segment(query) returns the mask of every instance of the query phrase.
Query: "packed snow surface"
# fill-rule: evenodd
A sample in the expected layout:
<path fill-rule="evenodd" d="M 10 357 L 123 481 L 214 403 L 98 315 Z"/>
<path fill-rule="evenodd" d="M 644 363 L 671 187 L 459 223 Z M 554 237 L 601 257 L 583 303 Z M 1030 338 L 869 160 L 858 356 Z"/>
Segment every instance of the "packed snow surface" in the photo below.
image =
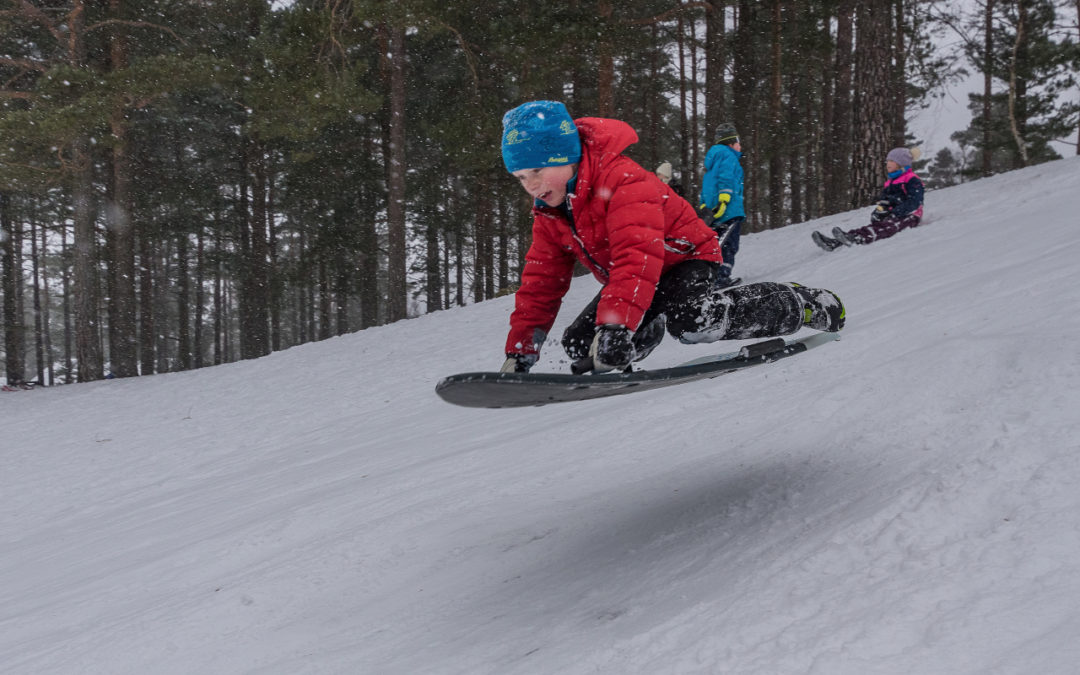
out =
<path fill-rule="evenodd" d="M 1080 663 L 1080 362 L 1080 159 L 1067 159 L 926 194 L 926 224 L 870 246 L 825 253 L 811 244 L 810 231 L 865 224 L 868 208 L 744 238 L 735 273 L 749 281 L 794 281 L 835 290 L 846 303 L 849 319 L 841 340 L 789 360 L 712 380 L 603 400 L 509 411 L 450 407 L 433 394 L 444 374 L 499 368 L 512 298 L 502 298 L 299 347 L 264 358 L 191 372 L 0 394 L 0 672 L 23 674 L 214 674 L 851 673 L 1076 673 Z M 669 338 L 643 365 L 657 367 L 736 347 L 730 344 L 684 346 Z M 556 337 L 599 287 L 590 277 L 576 280 L 552 335 Z M 566 359 L 552 341 L 537 369 L 566 372 Z"/>

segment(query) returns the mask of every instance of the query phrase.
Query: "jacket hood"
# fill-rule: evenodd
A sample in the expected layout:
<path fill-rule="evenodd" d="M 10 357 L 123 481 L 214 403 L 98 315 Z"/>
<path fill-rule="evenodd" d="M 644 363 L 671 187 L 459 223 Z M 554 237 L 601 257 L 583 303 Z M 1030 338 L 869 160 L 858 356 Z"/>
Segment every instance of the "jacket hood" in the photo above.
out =
<path fill-rule="evenodd" d="M 730 146 L 722 144 L 716 144 L 707 151 L 704 163 L 707 170 L 714 168 L 729 153 L 737 159 L 741 158 L 742 152 L 736 150 Z"/>
<path fill-rule="evenodd" d="M 579 197 L 589 194 L 595 185 L 603 181 L 602 177 L 608 164 L 619 158 L 624 150 L 639 140 L 638 135 L 630 125 L 619 120 L 604 118 L 580 118 L 575 121 L 582 144 L 582 156 L 577 173 L 577 181 L 574 192 Z"/>
<path fill-rule="evenodd" d="M 638 135 L 630 125 L 622 121 L 613 119 L 588 117 L 575 120 L 575 124 L 578 128 L 583 148 L 591 155 L 590 160 L 601 166 L 609 159 L 620 154 L 627 148 L 639 140 Z"/>

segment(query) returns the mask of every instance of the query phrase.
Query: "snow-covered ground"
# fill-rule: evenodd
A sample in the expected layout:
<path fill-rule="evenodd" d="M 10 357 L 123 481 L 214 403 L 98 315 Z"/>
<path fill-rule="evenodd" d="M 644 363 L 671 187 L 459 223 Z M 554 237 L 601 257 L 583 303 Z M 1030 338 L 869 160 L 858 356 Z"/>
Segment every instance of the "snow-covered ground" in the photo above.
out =
<path fill-rule="evenodd" d="M 598 401 L 511 410 L 474 410 L 445 405 L 432 389 L 449 372 L 498 368 L 512 299 L 502 298 L 280 352 L 262 359 L 187 373 L 0 394 L 0 672 L 24 674 L 189 674 L 876 673 L 1076 673 L 1080 667 L 1080 420 L 1080 159 L 1068 159 L 927 194 L 927 224 L 871 246 L 823 253 L 810 242 L 811 229 L 862 224 L 870 208 L 745 238 L 735 271 L 749 280 L 793 280 L 836 290 L 849 307 L 844 339 L 790 360 L 709 381 Z M 668 365 L 733 344 L 682 346 L 668 339 L 644 365 Z M 598 289 L 589 277 L 576 280 L 554 336 Z M 560 350 L 550 345 L 538 368 L 566 369 Z"/>

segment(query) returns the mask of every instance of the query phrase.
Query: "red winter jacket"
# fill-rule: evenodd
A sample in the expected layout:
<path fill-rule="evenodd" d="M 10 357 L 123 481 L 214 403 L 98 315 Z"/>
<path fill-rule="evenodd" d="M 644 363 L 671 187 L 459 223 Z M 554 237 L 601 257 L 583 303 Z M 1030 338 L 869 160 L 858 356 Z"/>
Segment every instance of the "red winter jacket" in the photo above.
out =
<path fill-rule="evenodd" d="M 532 243 L 526 256 L 506 347 L 506 354 L 536 354 L 554 321 L 564 296 L 570 286 L 575 257 L 604 285 L 597 313 L 597 324 L 619 324 L 635 331 L 653 298 L 661 274 L 677 264 L 693 259 L 723 262 L 716 234 L 699 219 L 691 205 L 651 173 L 620 153 L 639 139 L 630 125 L 614 119 L 584 118 L 575 121 L 582 141 L 582 155 L 573 192 L 566 197 L 572 217 L 569 221 L 557 207 L 534 206 Z"/>

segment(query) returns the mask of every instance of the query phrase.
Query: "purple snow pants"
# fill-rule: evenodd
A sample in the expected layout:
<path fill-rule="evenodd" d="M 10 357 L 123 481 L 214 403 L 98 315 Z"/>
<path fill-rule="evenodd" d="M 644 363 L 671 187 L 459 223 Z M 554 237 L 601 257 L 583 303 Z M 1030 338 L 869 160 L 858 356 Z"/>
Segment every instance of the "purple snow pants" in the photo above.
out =
<path fill-rule="evenodd" d="M 858 244 L 868 244 L 878 240 L 888 238 L 905 229 L 919 226 L 921 219 L 919 215 L 914 213 L 902 218 L 890 216 L 878 221 L 874 221 L 870 225 L 848 231 L 848 235 L 852 237 Z"/>

